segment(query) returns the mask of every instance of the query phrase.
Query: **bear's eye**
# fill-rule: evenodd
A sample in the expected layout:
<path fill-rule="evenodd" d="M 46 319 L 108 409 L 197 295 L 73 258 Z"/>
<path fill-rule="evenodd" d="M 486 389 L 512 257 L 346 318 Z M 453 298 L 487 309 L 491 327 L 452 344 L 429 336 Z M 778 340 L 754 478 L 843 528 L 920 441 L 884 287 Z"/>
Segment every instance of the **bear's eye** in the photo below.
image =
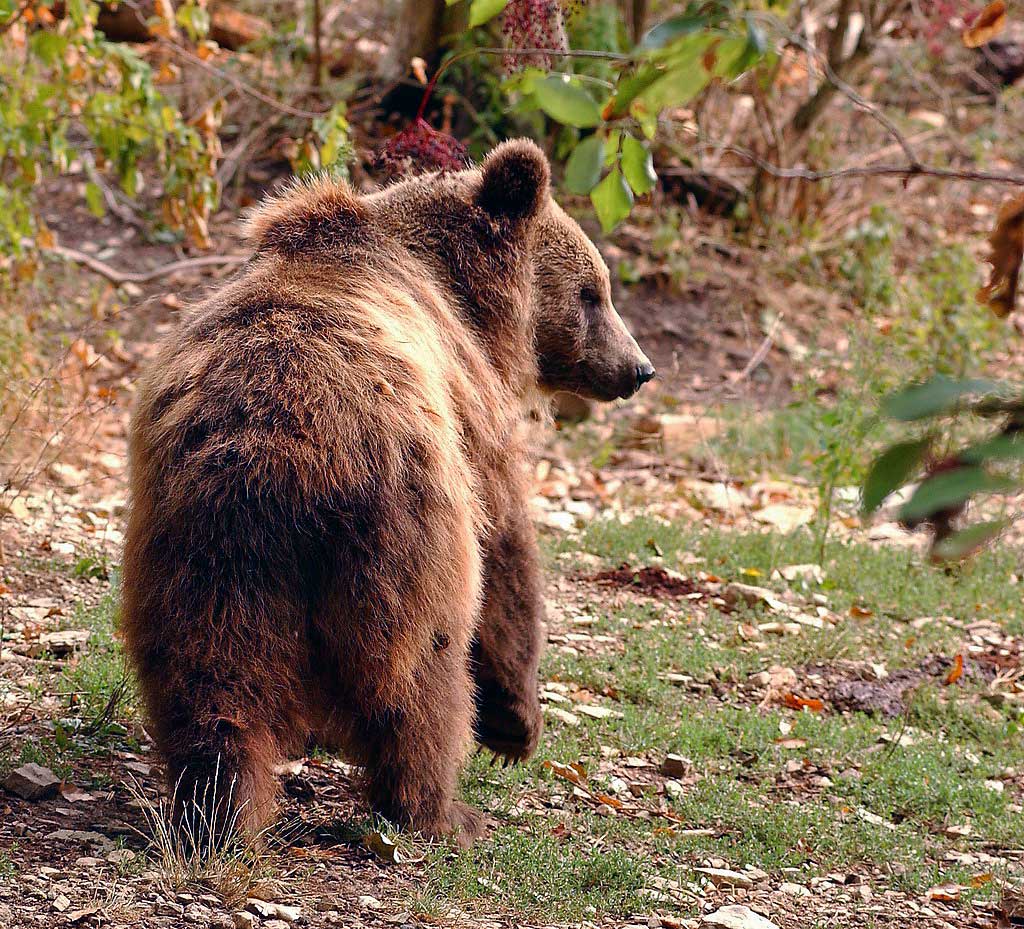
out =
<path fill-rule="evenodd" d="M 585 285 L 580 292 L 580 299 L 582 304 L 589 307 L 594 308 L 599 307 L 601 300 L 598 291 L 592 285 Z"/>

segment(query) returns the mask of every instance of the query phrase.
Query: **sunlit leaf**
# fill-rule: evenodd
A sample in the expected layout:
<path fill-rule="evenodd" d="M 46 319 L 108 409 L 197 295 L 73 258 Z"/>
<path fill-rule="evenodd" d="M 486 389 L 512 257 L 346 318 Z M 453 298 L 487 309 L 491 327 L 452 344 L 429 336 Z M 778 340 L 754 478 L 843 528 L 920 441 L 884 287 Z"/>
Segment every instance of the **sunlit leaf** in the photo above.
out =
<path fill-rule="evenodd" d="M 598 125 L 601 121 L 601 113 L 597 104 L 589 94 L 579 86 L 557 77 L 552 76 L 541 81 L 533 88 L 538 105 L 549 116 L 561 123 L 581 128 L 588 128 Z"/>
<path fill-rule="evenodd" d="M 633 194 L 619 168 L 615 167 L 591 192 L 591 199 L 603 230 L 608 233 L 631 213 L 633 202 Z"/>
<path fill-rule="evenodd" d="M 102 192 L 99 186 L 92 182 L 88 182 L 85 187 L 85 195 L 86 203 L 91 213 L 97 217 L 101 217 L 105 214 L 106 210 Z"/>
<path fill-rule="evenodd" d="M 643 195 L 651 191 L 657 183 L 657 175 L 654 169 L 653 160 L 650 148 L 630 135 L 626 135 L 623 140 L 621 164 L 623 174 L 635 194 Z"/>
<path fill-rule="evenodd" d="M 472 0 L 470 8 L 469 20 L 468 25 L 471 28 L 485 24 L 504 10 L 509 0 Z"/>

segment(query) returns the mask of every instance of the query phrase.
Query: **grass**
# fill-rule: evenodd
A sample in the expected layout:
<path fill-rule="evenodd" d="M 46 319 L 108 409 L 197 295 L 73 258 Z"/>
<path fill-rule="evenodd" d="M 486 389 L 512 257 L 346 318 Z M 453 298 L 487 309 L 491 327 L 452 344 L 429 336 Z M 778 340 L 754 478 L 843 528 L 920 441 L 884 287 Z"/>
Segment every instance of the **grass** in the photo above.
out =
<path fill-rule="evenodd" d="M 869 616 L 751 646 L 734 636 L 738 616 L 690 614 L 685 603 L 638 600 L 610 608 L 599 593 L 577 606 L 598 620 L 585 631 L 619 637 L 623 647 L 587 654 L 548 649 L 542 678 L 588 690 L 622 717 L 584 721 L 578 729 L 551 720 L 537 761 L 517 770 L 498 771 L 477 760 L 465 775 L 469 799 L 491 810 L 501 825 L 489 840 L 467 852 L 435 851 L 417 905 L 429 912 L 442 912 L 453 901 L 472 910 L 512 909 L 526 918 L 576 920 L 597 914 L 641 915 L 653 909 L 647 892 L 661 880 L 693 881 L 692 867 L 714 857 L 734 868 L 754 865 L 781 880 L 805 881 L 834 872 L 857 871 L 875 886 L 919 894 L 939 883 L 979 884 L 963 898 L 993 896 L 1000 880 L 986 877 L 992 866 L 964 867 L 945 853 L 1024 845 L 1024 825 L 1011 784 L 999 793 L 991 785 L 1007 772 L 1024 770 L 1024 752 L 1017 709 L 997 710 L 980 698 L 981 684 L 920 687 L 902 719 L 757 709 L 735 688 L 753 672 L 777 664 L 797 668 L 843 655 L 885 663 L 892 670 L 931 655 L 952 656 L 962 644 L 963 630 L 940 622 L 915 629 L 910 621 L 928 615 L 991 619 L 1018 635 L 1022 629 L 1013 553 L 992 551 L 957 573 L 947 573 L 923 563 L 914 551 L 831 542 L 826 551 L 824 592 L 832 609 L 844 616 L 855 603 Z M 555 543 L 551 561 L 560 566 L 578 561 L 581 550 L 608 564 L 651 562 L 657 549 L 669 565 L 686 554 L 720 577 L 749 581 L 752 571 L 767 579 L 775 567 L 812 560 L 816 543 L 809 533 L 787 536 L 717 532 L 647 519 L 595 522 L 579 541 Z M 581 763 L 602 788 L 629 774 L 620 759 L 637 755 L 657 764 L 668 752 L 683 755 L 700 776 L 667 802 L 683 826 L 669 829 L 664 821 L 598 814 L 544 767 L 543 762 Z M 716 687 L 693 692 L 664 680 L 666 670 L 681 671 Z M 789 774 L 793 761 L 820 778 L 812 789 Z M 645 785 L 644 802 L 656 807 L 664 778 Z M 806 745 L 796 752 L 779 744 L 786 728 Z M 880 739 L 913 732 L 914 744 L 895 746 Z M 946 827 L 970 824 L 968 837 L 947 836 Z M 682 834 L 682 829 L 709 829 L 710 834 Z"/>

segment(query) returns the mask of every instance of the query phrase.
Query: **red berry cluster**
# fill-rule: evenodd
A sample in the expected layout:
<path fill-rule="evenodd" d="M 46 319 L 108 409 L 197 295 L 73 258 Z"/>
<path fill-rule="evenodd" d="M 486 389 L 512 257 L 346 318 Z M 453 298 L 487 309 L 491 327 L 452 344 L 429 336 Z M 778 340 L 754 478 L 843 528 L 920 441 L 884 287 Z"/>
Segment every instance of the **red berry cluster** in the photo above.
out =
<path fill-rule="evenodd" d="M 417 117 L 408 127 L 395 135 L 382 145 L 375 159 L 376 166 L 393 178 L 433 170 L 461 170 L 468 165 L 468 153 L 465 145 L 450 135 L 435 130 L 421 117 Z"/>
<path fill-rule="evenodd" d="M 508 48 L 539 49 L 554 52 L 566 51 L 568 47 L 563 8 L 560 0 L 510 0 L 503 13 L 502 29 Z M 528 65 L 550 70 L 556 56 L 543 51 L 527 55 L 507 55 L 504 63 L 507 71 L 516 71 Z"/>

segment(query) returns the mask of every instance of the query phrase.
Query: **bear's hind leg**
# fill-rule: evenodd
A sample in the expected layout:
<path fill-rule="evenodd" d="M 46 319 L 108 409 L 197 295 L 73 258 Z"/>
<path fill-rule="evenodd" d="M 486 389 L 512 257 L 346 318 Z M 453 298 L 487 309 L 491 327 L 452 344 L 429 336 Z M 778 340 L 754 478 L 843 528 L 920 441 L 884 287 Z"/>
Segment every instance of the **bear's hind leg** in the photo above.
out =
<path fill-rule="evenodd" d="M 533 528 L 524 506 L 516 509 L 495 525 L 485 547 L 484 598 L 472 651 L 476 691 L 476 738 L 497 754 L 515 762 L 530 757 L 536 747 L 543 727 L 538 695 L 538 670 L 543 634 L 543 601 L 540 562 Z"/>
<path fill-rule="evenodd" d="M 168 732 L 161 742 L 167 765 L 168 785 L 173 794 L 172 823 L 183 851 L 202 853 L 233 842 L 253 842 L 273 815 L 278 784 L 272 768 L 279 754 L 275 741 L 266 727 L 244 728 L 231 720 L 222 719 L 202 724 L 192 723 L 182 730 Z"/>
<path fill-rule="evenodd" d="M 473 687 L 468 670 L 465 650 L 448 647 L 419 669 L 413 684 L 399 701 L 388 700 L 384 706 L 366 705 L 360 719 L 360 740 L 363 744 L 368 797 L 372 810 L 393 823 L 419 831 L 428 837 L 452 836 L 464 848 L 484 832 L 481 815 L 456 799 L 459 773 L 472 737 Z"/>

